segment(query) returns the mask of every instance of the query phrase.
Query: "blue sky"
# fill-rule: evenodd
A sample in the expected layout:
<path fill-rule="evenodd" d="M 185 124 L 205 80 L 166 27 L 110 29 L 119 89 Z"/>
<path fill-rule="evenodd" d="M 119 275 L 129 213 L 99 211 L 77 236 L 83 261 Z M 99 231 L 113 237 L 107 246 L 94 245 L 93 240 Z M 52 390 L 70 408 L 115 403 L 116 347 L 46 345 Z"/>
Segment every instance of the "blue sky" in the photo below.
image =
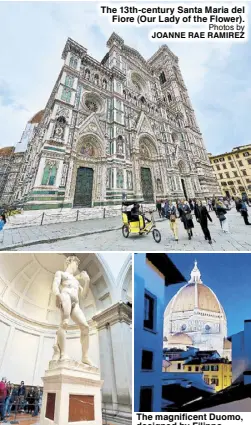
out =
<path fill-rule="evenodd" d="M 225 311 L 228 324 L 228 334 L 229 336 L 244 329 L 244 320 L 251 319 L 251 254 L 196 254 L 168 254 L 174 263 L 188 280 L 190 279 L 190 274 L 196 258 L 201 274 L 201 278 L 203 283 L 212 289 L 217 296 Z M 182 284 L 169 286 L 168 292 L 170 299 L 175 295 L 179 288 L 183 286 Z"/>
<path fill-rule="evenodd" d="M 44 108 L 62 65 L 61 54 L 67 37 L 71 37 L 87 48 L 89 54 L 99 60 L 107 53 L 106 42 L 114 30 L 124 39 L 125 43 L 137 49 L 147 59 L 164 43 L 153 43 L 148 40 L 149 27 L 129 27 L 121 25 L 111 25 L 107 17 L 101 17 L 98 10 L 98 2 L 0 2 L 0 7 L 1 24 L 0 29 L 1 48 L 0 63 L 0 146 L 14 145 L 19 141 L 27 121 L 39 110 Z M 251 41 L 241 44 L 208 42 L 190 43 L 171 42 L 167 44 L 180 59 L 180 67 L 190 95 L 205 142 L 208 151 L 215 154 L 229 150 L 238 145 L 250 143 L 249 121 L 251 98 L 251 80 L 250 76 L 251 60 Z"/>

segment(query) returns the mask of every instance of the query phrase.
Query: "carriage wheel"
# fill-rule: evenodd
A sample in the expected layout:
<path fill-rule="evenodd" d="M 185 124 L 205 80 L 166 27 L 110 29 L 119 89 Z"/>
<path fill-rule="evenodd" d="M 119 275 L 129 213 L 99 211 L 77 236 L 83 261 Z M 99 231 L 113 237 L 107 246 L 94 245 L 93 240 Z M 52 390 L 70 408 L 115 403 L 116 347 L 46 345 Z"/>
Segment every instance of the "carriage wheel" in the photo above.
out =
<path fill-rule="evenodd" d="M 128 238 L 129 234 L 129 229 L 127 225 L 123 225 L 122 229 L 122 233 L 125 238 Z"/>
<path fill-rule="evenodd" d="M 152 233 L 153 235 L 153 237 L 156 243 L 159 243 L 161 240 L 161 235 L 158 229 L 153 229 Z"/>

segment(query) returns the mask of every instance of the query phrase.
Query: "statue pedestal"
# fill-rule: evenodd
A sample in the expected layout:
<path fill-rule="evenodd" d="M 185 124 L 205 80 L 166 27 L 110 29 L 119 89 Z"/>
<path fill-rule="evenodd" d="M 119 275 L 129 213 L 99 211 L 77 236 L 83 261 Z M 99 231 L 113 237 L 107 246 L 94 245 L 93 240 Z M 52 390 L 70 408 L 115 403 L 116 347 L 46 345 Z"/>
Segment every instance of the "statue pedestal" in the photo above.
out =
<path fill-rule="evenodd" d="M 79 425 L 102 425 L 102 417 L 101 388 L 103 383 L 100 379 L 99 370 L 95 367 L 90 366 L 70 360 L 63 360 L 61 361 L 51 361 L 49 364 L 49 369 L 45 371 L 45 376 L 42 378 L 44 383 L 43 400 L 40 418 L 40 425 L 68 425 L 69 423 Z"/>

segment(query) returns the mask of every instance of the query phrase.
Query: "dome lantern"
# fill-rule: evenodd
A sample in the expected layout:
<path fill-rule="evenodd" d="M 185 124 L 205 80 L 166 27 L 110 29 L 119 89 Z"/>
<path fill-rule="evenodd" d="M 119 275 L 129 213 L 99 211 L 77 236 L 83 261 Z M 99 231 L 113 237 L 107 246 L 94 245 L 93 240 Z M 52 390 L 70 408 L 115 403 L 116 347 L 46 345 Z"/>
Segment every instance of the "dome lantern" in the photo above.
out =
<path fill-rule="evenodd" d="M 191 278 L 190 281 L 187 283 L 191 284 L 195 284 L 200 283 L 200 284 L 202 283 L 201 278 L 201 274 L 199 269 L 198 268 L 197 264 L 197 260 L 195 260 L 194 265 L 194 267 L 192 271 L 191 272 L 191 276 L 190 274 Z"/>

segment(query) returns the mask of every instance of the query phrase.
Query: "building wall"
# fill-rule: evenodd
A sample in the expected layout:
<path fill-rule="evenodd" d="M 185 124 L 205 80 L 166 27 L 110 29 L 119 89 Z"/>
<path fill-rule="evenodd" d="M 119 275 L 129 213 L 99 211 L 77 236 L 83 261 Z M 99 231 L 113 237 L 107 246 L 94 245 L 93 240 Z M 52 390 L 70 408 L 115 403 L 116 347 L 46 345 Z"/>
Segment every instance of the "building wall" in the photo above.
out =
<path fill-rule="evenodd" d="M 237 381 L 243 381 L 243 372 L 251 372 L 251 321 L 247 319 L 244 323 L 244 331 L 238 333 L 232 336 L 232 353 L 233 375 L 233 383 Z"/>
<path fill-rule="evenodd" d="M 9 314 L 0 310 L 0 330 L 2 342 L 0 356 L 0 374 L 7 377 L 7 379 L 16 384 L 24 380 L 27 385 L 43 385 L 41 378 L 42 378 L 50 360 L 52 359 L 53 351 L 53 346 L 56 340 L 56 327 L 51 329 L 33 325 L 28 321 L 15 319 Z M 67 333 L 67 347 L 69 355 L 73 357 L 76 361 L 81 361 L 81 349 L 79 331 L 71 331 Z M 93 329 L 90 332 L 90 357 L 94 363 L 100 366 L 99 357 L 99 344 L 97 330 Z"/>
<path fill-rule="evenodd" d="M 229 193 L 230 197 L 241 197 L 242 193 L 246 193 L 250 199 L 251 195 L 251 145 L 246 145 L 235 148 L 230 152 L 214 156 L 210 155 L 209 154 L 209 158 L 220 186 L 222 194 L 225 196 Z"/>
<path fill-rule="evenodd" d="M 163 318 L 165 303 L 165 294 L 166 290 L 163 279 L 146 264 L 146 258 L 145 254 L 137 254 L 135 257 L 134 270 L 135 274 L 134 293 L 134 298 L 136 301 L 136 307 L 134 311 L 134 332 L 135 336 L 134 345 L 134 407 L 135 411 L 139 411 L 140 399 L 140 391 L 141 387 L 152 387 L 153 391 L 153 401 L 152 410 L 157 412 L 161 410 L 161 397 L 162 361 L 163 322 Z M 144 329 L 144 296 L 146 290 L 155 297 L 156 301 L 155 331 L 151 332 Z M 153 370 L 145 372 L 141 369 L 142 353 L 143 349 L 153 352 Z"/>
<path fill-rule="evenodd" d="M 231 385 L 232 381 L 232 364 L 216 363 L 211 364 L 207 363 L 203 365 L 188 365 L 184 364 L 184 371 L 188 372 L 199 373 L 203 372 L 203 377 L 206 383 L 210 385 L 214 385 L 217 392 Z M 209 370 L 203 370 L 204 366 L 208 366 Z M 216 367 L 219 370 L 211 370 Z"/>

